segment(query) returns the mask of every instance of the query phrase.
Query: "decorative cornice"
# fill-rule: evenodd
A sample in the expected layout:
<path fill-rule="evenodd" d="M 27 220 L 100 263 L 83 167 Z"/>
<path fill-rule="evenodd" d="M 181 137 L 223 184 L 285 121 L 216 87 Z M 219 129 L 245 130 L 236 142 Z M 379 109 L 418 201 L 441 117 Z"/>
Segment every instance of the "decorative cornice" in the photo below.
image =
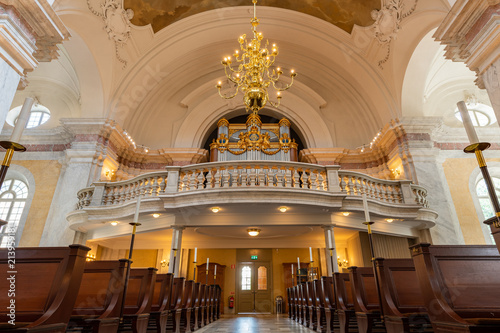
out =
<path fill-rule="evenodd" d="M 378 62 L 378 66 L 383 70 L 383 65 L 387 62 L 390 56 L 391 46 L 392 40 L 396 39 L 398 33 L 401 28 L 401 24 L 402 20 L 411 15 L 415 11 L 418 1 L 419 0 L 412 0 L 414 4 L 408 5 L 410 1 L 402 0 L 385 0 L 381 10 L 373 10 L 371 13 L 372 18 L 376 22 L 371 26 L 375 37 L 379 43 L 387 48 L 386 56 Z"/>
<path fill-rule="evenodd" d="M 120 55 L 119 48 L 125 45 L 130 36 L 131 25 L 130 20 L 134 16 L 134 12 L 130 9 L 125 10 L 123 7 L 123 0 L 105 0 L 100 3 L 99 9 L 97 9 L 92 5 L 90 0 L 87 0 L 87 5 L 92 14 L 103 19 L 104 23 L 104 29 L 108 34 L 108 38 L 114 42 L 115 46 L 115 53 L 118 61 L 122 64 L 124 69 L 127 65 L 127 61 Z"/>
<path fill-rule="evenodd" d="M 70 34 L 51 6 L 46 0 L 3 0 L 0 4 L 0 23 L 3 33 L 3 38 L 0 38 L 0 45 L 3 50 L 2 58 L 8 62 L 21 76 L 32 70 L 37 66 L 37 62 L 49 62 L 58 57 L 58 49 L 57 45 L 70 38 Z M 5 59 L 7 53 L 10 59 Z M 6 38 L 7 34 L 11 38 Z M 14 60 L 17 64 L 13 64 Z"/>

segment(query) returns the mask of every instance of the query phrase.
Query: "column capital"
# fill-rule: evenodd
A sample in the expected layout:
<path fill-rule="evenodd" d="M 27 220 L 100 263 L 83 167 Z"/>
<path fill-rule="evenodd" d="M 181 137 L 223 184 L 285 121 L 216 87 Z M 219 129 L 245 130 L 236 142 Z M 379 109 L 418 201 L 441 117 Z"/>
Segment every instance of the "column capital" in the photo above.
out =
<path fill-rule="evenodd" d="M 500 0 L 478 0 L 474 1 L 462 0 L 457 0 L 448 14 L 439 27 L 434 35 L 435 39 L 445 45 L 445 57 L 454 61 L 465 62 L 468 67 L 480 76 L 497 58 L 500 45 Z M 479 76 L 477 83 L 480 88 L 485 88 L 481 78 Z"/>
<path fill-rule="evenodd" d="M 322 225 L 321 228 L 323 228 L 325 230 L 333 230 L 336 226 L 336 224 L 331 224 L 327 225 Z"/>
<path fill-rule="evenodd" d="M 171 227 L 173 230 L 182 231 L 187 228 L 186 226 L 176 225 L 172 225 Z"/>

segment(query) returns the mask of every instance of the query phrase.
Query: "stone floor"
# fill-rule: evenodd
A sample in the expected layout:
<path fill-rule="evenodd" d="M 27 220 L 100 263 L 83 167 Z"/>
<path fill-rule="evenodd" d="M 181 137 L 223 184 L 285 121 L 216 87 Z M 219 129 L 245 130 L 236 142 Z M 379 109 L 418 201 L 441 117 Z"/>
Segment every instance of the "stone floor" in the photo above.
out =
<path fill-rule="evenodd" d="M 234 333 L 247 332 L 251 333 L 270 332 L 307 332 L 311 333 L 312 331 L 289 319 L 287 315 L 241 315 L 237 316 L 223 316 L 217 321 L 195 332 L 203 333 L 222 332 Z"/>

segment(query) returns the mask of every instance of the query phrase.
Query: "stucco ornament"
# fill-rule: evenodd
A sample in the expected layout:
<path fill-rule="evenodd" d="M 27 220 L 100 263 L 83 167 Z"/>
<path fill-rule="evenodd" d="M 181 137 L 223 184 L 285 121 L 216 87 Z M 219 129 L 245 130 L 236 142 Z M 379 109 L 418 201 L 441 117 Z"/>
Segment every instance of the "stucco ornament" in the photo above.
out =
<path fill-rule="evenodd" d="M 102 18 L 105 24 L 104 29 L 108 34 L 108 38 L 114 41 L 115 45 L 115 51 L 117 59 L 122 63 L 124 68 L 127 66 L 127 61 L 120 56 L 118 46 L 123 47 L 130 36 L 131 26 L 130 20 L 134 17 L 134 12 L 130 9 L 125 10 L 122 6 L 122 0 L 105 0 L 100 6 L 100 11 L 94 9 L 94 8 L 90 2 L 92 0 L 87 0 L 87 4 L 90 11 L 95 15 Z"/>
<path fill-rule="evenodd" d="M 390 44 L 392 40 L 396 39 L 398 33 L 401 28 L 401 22 L 415 11 L 418 1 L 419 0 L 386 0 L 380 10 L 374 10 L 370 13 L 372 18 L 376 22 L 372 25 L 373 29 L 374 35 L 381 44 L 387 47 L 387 53 L 385 57 L 378 62 L 379 67 L 383 69 L 383 64 L 389 59 L 390 53 Z"/>

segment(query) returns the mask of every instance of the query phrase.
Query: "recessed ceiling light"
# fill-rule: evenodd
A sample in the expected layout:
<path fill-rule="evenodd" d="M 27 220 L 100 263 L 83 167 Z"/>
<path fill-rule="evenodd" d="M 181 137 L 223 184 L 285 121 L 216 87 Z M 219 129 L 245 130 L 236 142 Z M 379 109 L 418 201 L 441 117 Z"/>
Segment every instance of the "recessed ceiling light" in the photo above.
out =
<path fill-rule="evenodd" d="M 251 229 L 247 229 L 248 234 L 253 237 L 257 236 L 258 234 L 259 236 L 260 230 L 261 229 L 255 228 L 249 228 Z"/>
<path fill-rule="evenodd" d="M 341 214 L 344 216 L 349 216 L 350 214 L 350 212 L 342 212 Z"/>
<path fill-rule="evenodd" d="M 213 213 L 216 213 L 220 211 L 222 209 L 219 207 L 212 207 L 211 210 Z"/>
<path fill-rule="evenodd" d="M 151 215 L 155 218 L 161 217 L 159 216 L 162 214 L 157 213 L 155 213 Z"/>
<path fill-rule="evenodd" d="M 288 209 L 288 207 L 284 206 L 282 206 L 278 208 L 279 211 L 283 213 L 285 213 Z"/>

